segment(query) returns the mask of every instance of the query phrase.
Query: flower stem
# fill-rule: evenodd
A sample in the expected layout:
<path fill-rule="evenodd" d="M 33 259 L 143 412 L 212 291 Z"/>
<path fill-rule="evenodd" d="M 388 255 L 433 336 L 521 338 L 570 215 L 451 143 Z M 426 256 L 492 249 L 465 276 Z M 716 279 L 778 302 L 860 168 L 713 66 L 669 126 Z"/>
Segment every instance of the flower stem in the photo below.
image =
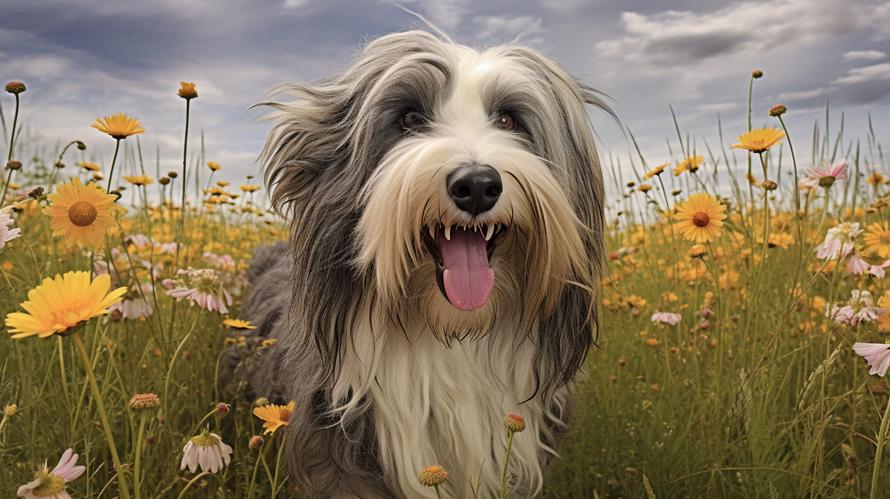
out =
<path fill-rule="evenodd" d="M 109 420 L 104 405 L 101 392 L 99 389 L 91 364 L 90 359 L 83 342 L 79 334 L 72 334 L 72 339 L 79 353 L 87 375 L 90 387 L 94 397 L 107 442 L 115 468 L 119 483 L 119 491 L 122 499 L 130 499 L 129 489 L 115 443 Z"/>
<path fill-rule="evenodd" d="M 501 476 L 500 497 L 502 499 L 507 498 L 507 474 L 510 456 L 511 456 L 512 443 L 515 432 L 508 431 L 508 440 L 505 458 Z"/>
<path fill-rule="evenodd" d="M 111 185 L 112 185 L 114 169 L 116 163 L 116 159 L 118 155 L 121 139 L 116 139 L 116 143 L 112 161 L 109 172 L 108 182 L 107 183 L 106 192 L 110 192 Z"/>
<path fill-rule="evenodd" d="M 136 440 L 136 444 L 134 462 L 134 494 L 136 499 L 141 499 L 141 466 L 141 458 L 142 446 L 145 424 L 147 415 L 147 411 L 141 409 L 140 414 L 140 422 Z"/>
<path fill-rule="evenodd" d="M 10 136 L 10 140 L 7 158 L 7 163 L 12 159 L 18 115 L 19 115 L 20 101 L 19 94 L 15 94 L 15 101 L 16 103 Z M 13 174 L 13 170 L 9 169 L 2 193 L 0 197 L 0 207 L 2 207 L 6 197 L 10 181 Z"/>
<path fill-rule="evenodd" d="M 878 435 L 877 435 L 875 459 L 874 461 L 871 482 L 870 499 L 876 499 L 878 496 L 878 486 L 879 472 L 881 468 L 883 449 L 887 435 L 888 424 L 890 424 L 890 400 L 889 398 L 885 409 Z"/>
<path fill-rule="evenodd" d="M 191 479 L 181 491 L 177 497 L 177 499 L 181 499 L 184 497 L 187 490 L 200 479 L 205 476 L 210 475 L 210 472 L 204 471 Z"/>
<path fill-rule="evenodd" d="M 272 483 L 272 499 L 274 499 L 277 495 L 278 481 L 279 477 L 280 465 L 282 455 L 285 445 L 286 437 L 286 433 L 282 431 L 282 436 L 277 453 L 275 466 L 274 477 Z"/>

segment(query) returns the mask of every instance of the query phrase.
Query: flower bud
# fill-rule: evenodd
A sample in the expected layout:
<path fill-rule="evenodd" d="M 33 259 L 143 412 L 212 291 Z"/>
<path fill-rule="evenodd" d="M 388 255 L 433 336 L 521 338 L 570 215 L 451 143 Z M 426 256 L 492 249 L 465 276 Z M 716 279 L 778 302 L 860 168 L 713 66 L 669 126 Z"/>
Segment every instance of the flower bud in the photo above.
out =
<path fill-rule="evenodd" d="M 21 161 L 15 160 L 9 160 L 6 165 L 6 169 L 9 170 L 16 171 L 21 169 L 22 165 Z"/>
<path fill-rule="evenodd" d="M 769 111 L 769 115 L 773 117 L 778 117 L 784 114 L 787 110 L 786 106 L 782 104 L 780 104 L 773 106 Z"/>
<path fill-rule="evenodd" d="M 9 93 L 15 95 L 22 93 L 27 89 L 24 83 L 20 81 L 13 80 L 6 83 L 5 86 L 5 90 Z"/>
<path fill-rule="evenodd" d="M 752 78 L 757 79 L 763 77 L 763 71 L 759 69 L 756 69 L 752 71 Z"/>

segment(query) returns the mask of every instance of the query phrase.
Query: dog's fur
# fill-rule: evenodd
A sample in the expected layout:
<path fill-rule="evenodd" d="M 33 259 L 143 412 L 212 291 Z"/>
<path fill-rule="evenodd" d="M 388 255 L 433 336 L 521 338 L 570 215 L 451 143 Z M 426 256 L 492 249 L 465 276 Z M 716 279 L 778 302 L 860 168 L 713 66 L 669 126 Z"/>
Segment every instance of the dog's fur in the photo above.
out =
<path fill-rule="evenodd" d="M 537 52 L 518 46 L 499 46 L 480 51 L 454 43 L 444 35 L 413 31 L 384 36 L 371 42 L 344 73 L 313 84 L 281 86 L 278 93 L 294 100 L 265 102 L 274 121 L 262 157 L 274 204 L 291 223 L 291 241 L 261 250 L 251 269 L 252 291 L 246 307 L 247 318 L 260 325 L 259 334 L 279 339 L 250 372 L 254 393 L 297 403 L 285 437 L 289 474 L 308 497 L 435 497 L 433 490 L 420 484 L 415 473 L 428 464 L 441 464 L 451 473 L 442 491 L 456 497 L 467 497 L 472 483 L 480 497 L 491 497 L 498 490 L 507 440 L 502 420 L 508 412 L 523 415 L 528 428 L 514 439 L 509 469 L 513 494 L 532 495 L 541 490 L 544 469 L 559 434 L 565 430 L 572 383 L 595 336 L 602 249 L 603 186 L 586 104 L 606 109 L 598 94 Z M 474 311 L 458 311 L 437 288 L 434 262 L 422 245 L 422 233 L 452 224 L 471 227 L 492 222 L 508 226 L 490 260 L 497 281 L 486 305 Z M 450 171 L 469 161 L 492 166 L 503 178 L 503 192 L 494 208 L 475 217 L 457 208 L 446 193 L 445 180 Z M 405 131 L 399 120 L 411 108 L 429 118 L 425 129 Z M 507 111 L 521 127 L 511 132 L 494 126 L 494 118 Z"/>

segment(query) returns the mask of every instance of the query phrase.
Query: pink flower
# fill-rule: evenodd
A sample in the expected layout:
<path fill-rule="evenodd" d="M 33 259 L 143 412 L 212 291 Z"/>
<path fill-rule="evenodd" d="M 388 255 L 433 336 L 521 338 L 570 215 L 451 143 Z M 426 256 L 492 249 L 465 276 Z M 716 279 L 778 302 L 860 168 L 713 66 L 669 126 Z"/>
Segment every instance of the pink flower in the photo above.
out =
<path fill-rule="evenodd" d="M 654 312 L 650 319 L 652 323 L 659 324 L 666 324 L 672 326 L 676 326 L 681 320 L 681 316 L 680 314 L 665 312 Z"/>
<path fill-rule="evenodd" d="M 890 266 L 890 260 L 886 260 L 882 264 L 876 265 L 871 264 L 856 253 L 850 255 L 847 261 L 847 267 L 848 271 L 856 275 L 860 275 L 868 273 L 878 279 L 883 279 L 886 273 L 886 269 Z"/>
<path fill-rule="evenodd" d="M 823 242 L 815 248 L 817 258 L 824 260 L 842 258 L 846 257 L 854 248 L 853 240 L 862 233 L 859 223 L 848 223 L 844 222 L 828 230 Z"/>
<path fill-rule="evenodd" d="M 826 164 L 821 167 L 812 167 L 807 174 L 807 178 L 802 181 L 802 183 L 811 187 L 820 186 L 826 188 L 830 187 L 836 180 L 842 179 L 846 179 L 847 160 L 841 160 L 830 166 Z"/>
<path fill-rule="evenodd" d="M 0 251 L 4 248 L 7 242 L 16 238 L 20 237 L 21 228 L 12 228 L 14 221 L 11 216 L 9 208 L 5 208 L 0 211 Z"/>
<path fill-rule="evenodd" d="M 17 496 L 26 499 L 48 498 L 53 499 L 72 499 L 65 488 L 66 484 L 76 479 L 84 473 L 86 467 L 76 465 L 78 457 L 70 448 L 64 452 L 56 466 L 50 472 L 45 465 L 35 473 L 35 479 L 17 489 Z"/>
<path fill-rule="evenodd" d="M 879 343 L 870 343 L 856 342 L 853 346 L 854 352 L 865 359 L 870 368 L 869 374 L 875 375 L 884 376 L 890 364 L 890 345 Z"/>
<path fill-rule="evenodd" d="M 874 305 L 873 297 L 869 291 L 861 290 L 853 290 L 851 293 L 851 300 L 844 305 L 833 304 L 829 309 L 828 316 L 833 319 L 836 323 L 851 326 L 855 326 L 861 322 L 871 322 L 877 319 L 885 310 Z"/>
<path fill-rule="evenodd" d="M 222 289 L 220 290 L 218 295 L 216 295 L 193 288 L 178 287 L 167 291 L 168 295 L 178 299 L 188 299 L 191 303 L 196 305 L 209 311 L 216 311 L 223 314 L 228 313 L 227 305 L 231 305 L 232 299 L 228 292 Z"/>

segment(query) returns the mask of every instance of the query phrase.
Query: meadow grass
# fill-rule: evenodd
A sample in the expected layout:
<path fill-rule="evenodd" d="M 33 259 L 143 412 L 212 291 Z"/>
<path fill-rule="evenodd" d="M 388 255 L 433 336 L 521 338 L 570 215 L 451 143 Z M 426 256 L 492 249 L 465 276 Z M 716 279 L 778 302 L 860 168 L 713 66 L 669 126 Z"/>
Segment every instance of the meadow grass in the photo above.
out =
<path fill-rule="evenodd" d="M 712 144 L 687 138 L 676 120 L 674 159 L 656 168 L 637 149 L 625 164 L 606 157 L 604 174 L 612 189 L 606 228 L 609 270 L 603 281 L 601 331 L 579 379 L 572 425 L 545 480 L 545 497 L 861 497 L 890 486 L 886 460 L 875 467 L 881 425 L 890 390 L 851 349 L 855 341 L 880 343 L 890 330 L 890 296 L 880 263 L 890 257 L 887 167 L 874 131 L 861 140 L 828 133 L 827 121 L 814 128 L 812 149 L 791 160 L 787 135 L 762 151 L 734 153 L 720 131 Z M 0 338 L 0 405 L 7 405 L 0 427 L 0 495 L 12 496 L 46 460 L 51 468 L 66 448 L 74 448 L 86 473 L 66 486 L 75 497 L 253 497 L 292 496 L 279 451 L 283 432 L 265 433 L 253 409 L 266 404 L 241 397 L 244 385 L 224 385 L 221 353 L 229 347 L 244 355 L 269 346 L 224 318 L 237 319 L 246 289 L 245 269 L 254 248 L 287 237 L 284 227 L 263 209 L 265 199 L 248 177 L 242 189 L 213 181 L 219 166 L 183 144 L 181 169 L 165 174 L 145 161 L 137 133 L 115 138 L 115 159 L 99 166 L 103 179 L 88 166 L 101 161 L 76 141 L 50 150 L 30 145 L 6 107 L 2 126 L 9 160 L 21 159 L 21 169 L 8 169 L 3 196 L 19 236 L 6 242 L 0 254 L 0 313 L 20 311 L 29 291 L 46 278 L 74 270 L 111 275 L 112 287 L 127 286 L 124 302 L 109 314 L 88 320 L 45 338 Z M 100 245 L 91 247 L 54 235 L 50 208 L 72 176 L 92 185 L 126 186 L 117 204 L 126 207 L 103 232 Z M 207 429 L 233 448 L 232 463 L 215 472 L 180 470 L 184 445 Z M 708 231 L 696 242 L 686 229 L 702 220 L 690 200 L 694 194 L 711 203 Z M 859 223 L 866 235 L 847 227 L 839 235 L 840 250 L 830 254 L 826 232 L 842 223 Z M 756 118 L 780 131 L 791 114 L 751 110 Z M 846 158 L 845 174 L 809 171 L 811 165 L 837 164 Z M 133 395 L 156 394 L 160 405 L 141 411 Z M 194 89 L 184 85 L 179 94 L 189 107 Z M 15 94 L 15 111 L 25 95 Z"/>

